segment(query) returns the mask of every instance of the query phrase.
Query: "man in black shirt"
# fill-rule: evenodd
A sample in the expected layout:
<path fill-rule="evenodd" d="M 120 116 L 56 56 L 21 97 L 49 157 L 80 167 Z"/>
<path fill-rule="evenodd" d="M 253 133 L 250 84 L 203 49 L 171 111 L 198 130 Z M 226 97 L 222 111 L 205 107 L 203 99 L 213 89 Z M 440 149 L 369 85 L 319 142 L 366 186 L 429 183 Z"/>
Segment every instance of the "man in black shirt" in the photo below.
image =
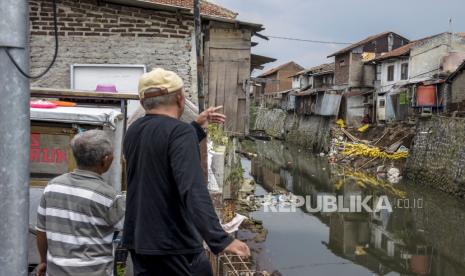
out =
<path fill-rule="evenodd" d="M 124 142 L 124 153 L 127 163 L 127 179 L 128 183 L 126 212 L 123 241 L 126 247 L 130 250 L 134 266 L 135 275 L 173 276 L 178 275 L 212 275 L 211 268 L 203 248 L 203 239 L 214 254 L 226 251 L 246 257 L 251 254 L 246 244 L 229 236 L 222 228 L 215 212 L 208 192 L 200 162 L 199 143 L 206 135 L 202 127 L 209 119 L 224 121 L 223 117 L 215 113 L 215 109 L 209 109 L 201 114 L 195 123 L 187 124 L 179 120 L 184 108 L 183 82 L 175 73 L 161 69 L 156 69 L 140 77 L 139 94 L 142 104 L 147 114 L 133 123 L 128 130 Z"/>

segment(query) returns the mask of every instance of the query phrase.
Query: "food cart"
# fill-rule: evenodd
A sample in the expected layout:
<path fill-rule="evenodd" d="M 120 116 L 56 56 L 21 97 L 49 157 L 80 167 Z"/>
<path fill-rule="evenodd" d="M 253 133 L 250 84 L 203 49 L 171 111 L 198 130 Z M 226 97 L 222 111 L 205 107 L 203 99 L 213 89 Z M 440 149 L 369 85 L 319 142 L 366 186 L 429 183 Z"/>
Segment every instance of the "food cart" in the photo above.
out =
<path fill-rule="evenodd" d="M 53 177 L 72 171 L 76 166 L 69 144 L 74 135 L 80 132 L 91 129 L 103 129 L 112 140 L 114 148 L 114 161 L 108 172 L 103 175 L 104 179 L 118 191 L 125 190 L 124 171 L 124 161 L 122 157 L 122 142 L 126 130 L 127 114 L 127 100 L 138 100 L 138 94 L 108 93 L 83 91 L 35 88 L 31 88 L 31 97 L 41 99 L 53 99 L 75 103 L 75 106 L 48 108 L 30 108 L 31 129 L 30 136 L 31 140 L 30 149 L 30 213 L 29 224 L 30 228 L 29 243 L 29 265 L 34 268 L 39 262 L 39 256 L 36 248 L 35 237 L 36 211 L 45 186 Z"/>

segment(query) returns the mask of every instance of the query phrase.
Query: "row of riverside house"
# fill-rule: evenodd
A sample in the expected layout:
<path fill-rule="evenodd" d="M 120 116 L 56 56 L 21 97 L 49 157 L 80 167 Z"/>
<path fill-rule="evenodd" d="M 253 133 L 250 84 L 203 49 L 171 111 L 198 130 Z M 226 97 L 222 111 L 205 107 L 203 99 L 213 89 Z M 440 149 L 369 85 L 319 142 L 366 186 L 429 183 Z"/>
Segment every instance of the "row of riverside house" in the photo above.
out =
<path fill-rule="evenodd" d="M 303 115 L 331 116 L 343 119 L 348 125 L 357 126 L 367 121 L 381 123 L 406 120 L 413 115 L 429 115 L 433 113 L 455 113 L 465 111 L 465 75 L 462 71 L 465 67 L 465 33 L 442 33 L 413 41 L 393 32 L 383 32 L 355 43 L 328 56 L 328 58 L 334 57 L 333 63 L 319 65 L 305 70 L 299 70 L 301 65 L 291 62 L 272 69 L 258 77 L 265 85 L 263 96 L 260 102 L 261 106 L 272 108 L 277 107 Z M 270 79 L 270 74 L 279 76 L 283 68 L 292 79 L 292 86 L 281 87 L 278 83 L 282 80 Z M 293 70 L 293 74 L 288 73 Z"/>

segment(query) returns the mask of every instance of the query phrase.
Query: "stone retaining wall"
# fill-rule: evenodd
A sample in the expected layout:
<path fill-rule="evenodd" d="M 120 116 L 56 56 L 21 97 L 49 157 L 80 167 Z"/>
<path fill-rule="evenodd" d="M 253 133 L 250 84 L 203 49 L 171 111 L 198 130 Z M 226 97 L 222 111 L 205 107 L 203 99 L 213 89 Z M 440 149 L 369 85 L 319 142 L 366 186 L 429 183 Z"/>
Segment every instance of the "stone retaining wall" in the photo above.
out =
<path fill-rule="evenodd" d="M 418 123 L 412 149 L 406 164 L 407 177 L 418 183 L 426 184 L 443 191 L 463 198 L 465 197 L 465 118 L 455 118 L 434 116 L 429 119 L 422 119 Z"/>
<path fill-rule="evenodd" d="M 254 130 L 263 130 L 269 135 L 276 138 L 285 140 L 289 142 L 317 152 L 328 151 L 330 146 L 330 136 L 331 118 L 322 116 L 302 116 L 287 112 L 280 109 L 271 109 L 261 108 L 257 110 L 257 115 Z"/>

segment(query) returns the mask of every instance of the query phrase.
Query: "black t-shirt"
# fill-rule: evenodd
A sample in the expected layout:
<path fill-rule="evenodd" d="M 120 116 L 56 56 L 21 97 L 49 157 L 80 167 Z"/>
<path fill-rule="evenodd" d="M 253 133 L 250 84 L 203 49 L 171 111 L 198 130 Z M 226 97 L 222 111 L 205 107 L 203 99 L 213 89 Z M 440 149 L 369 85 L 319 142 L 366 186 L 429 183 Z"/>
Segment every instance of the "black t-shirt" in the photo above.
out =
<path fill-rule="evenodd" d="M 203 249 L 202 240 L 206 241 L 212 251 L 216 254 L 224 250 L 233 240 L 222 228 L 213 206 L 205 181 L 200 162 L 199 140 L 205 138 L 205 133 L 197 123 L 188 124 L 171 117 L 160 115 L 147 115 L 135 121 L 129 128 L 124 141 L 124 154 L 126 159 L 127 173 L 127 202 L 123 241 L 124 245 L 129 249 L 133 249 L 139 254 L 153 255 L 184 254 L 200 253 Z"/>

